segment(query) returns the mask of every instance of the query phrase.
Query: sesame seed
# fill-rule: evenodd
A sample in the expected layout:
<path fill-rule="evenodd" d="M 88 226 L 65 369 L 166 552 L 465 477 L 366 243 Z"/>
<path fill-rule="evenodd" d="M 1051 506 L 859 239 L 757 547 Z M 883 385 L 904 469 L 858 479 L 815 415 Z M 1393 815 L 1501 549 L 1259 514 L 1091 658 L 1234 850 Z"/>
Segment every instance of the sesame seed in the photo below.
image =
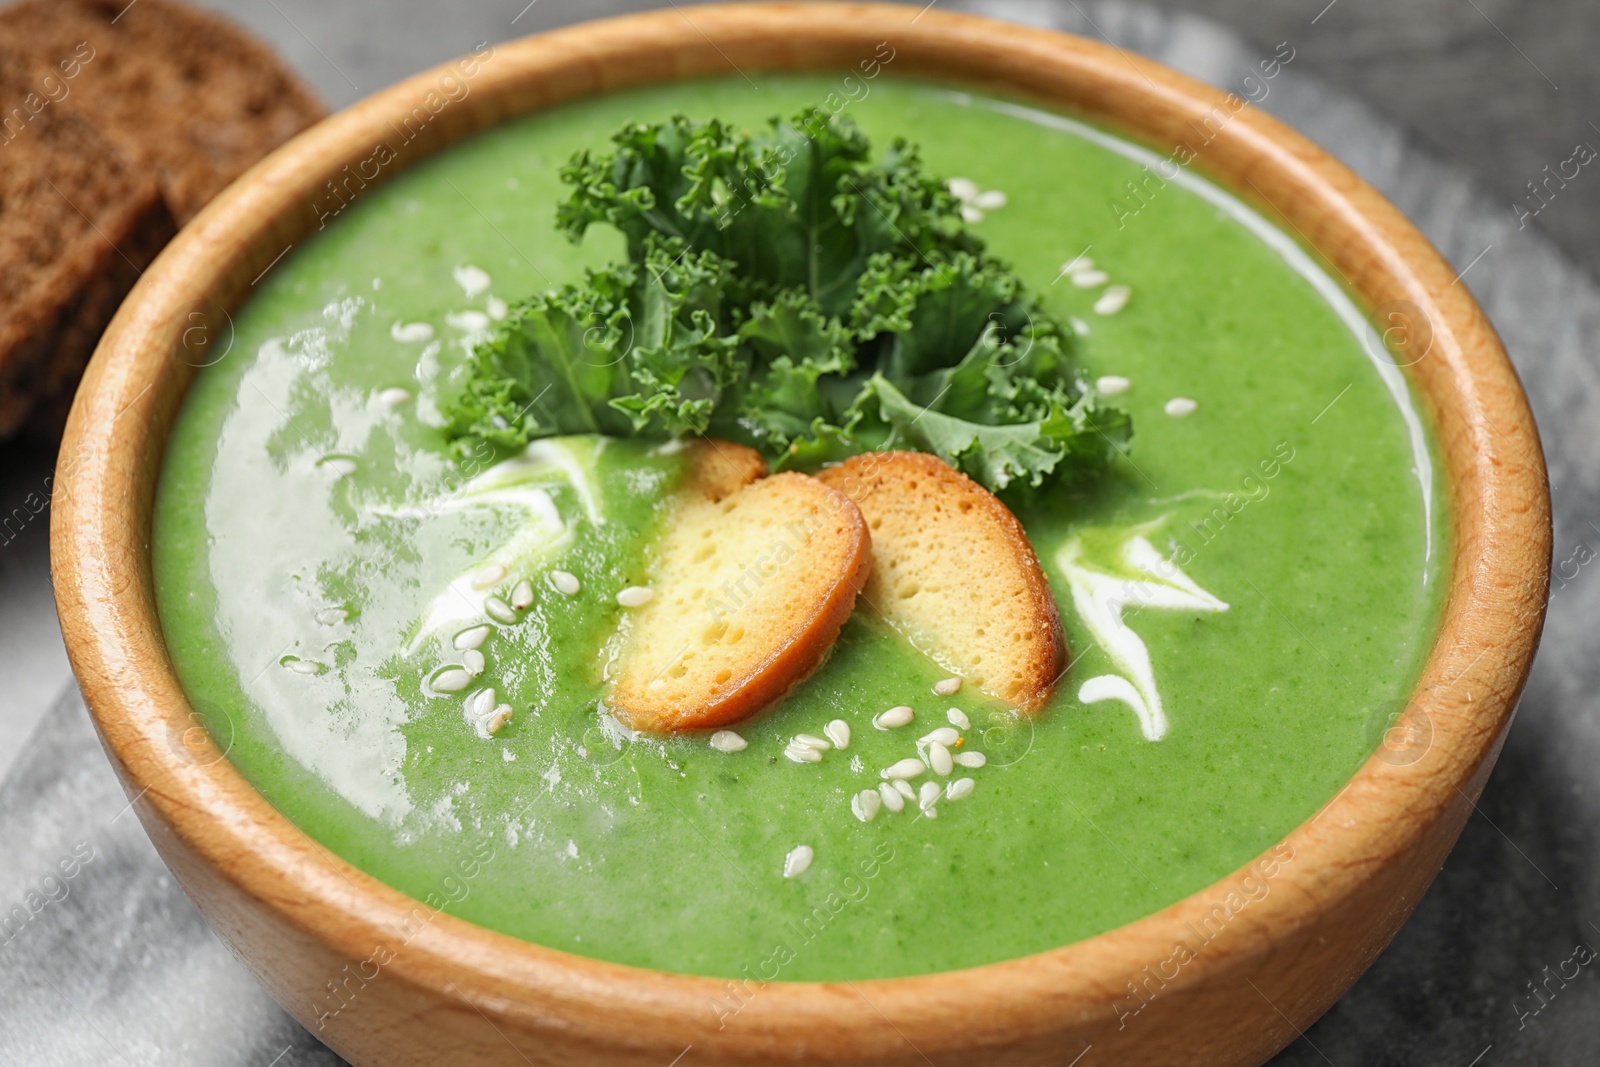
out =
<path fill-rule="evenodd" d="M 653 591 L 650 587 L 636 586 L 630 586 L 619 592 L 616 596 L 616 600 L 619 605 L 626 608 L 641 607 L 650 601 L 654 595 Z"/>
<path fill-rule="evenodd" d="M 1131 386 L 1131 381 L 1127 377 L 1115 375 L 1105 375 L 1096 379 L 1095 386 L 1096 390 L 1103 395 L 1110 396 L 1120 395 L 1127 392 Z"/>
<path fill-rule="evenodd" d="M 385 406 L 395 408 L 409 401 L 412 396 L 409 390 L 398 387 L 391 387 L 381 390 L 377 395 L 378 401 Z"/>
<path fill-rule="evenodd" d="M 471 682 L 471 675 L 464 668 L 452 667 L 441 672 L 433 678 L 430 684 L 434 691 L 443 693 L 458 692 L 465 689 Z"/>
<path fill-rule="evenodd" d="M 876 790 L 866 789 L 857 794 L 851 801 L 851 810 L 859 820 L 865 823 L 873 820 L 879 812 L 883 802 Z"/>
<path fill-rule="evenodd" d="M 1070 317 L 1069 322 L 1075 334 L 1079 336 L 1086 336 L 1090 335 L 1091 331 L 1089 324 L 1082 319 L 1075 317 Z"/>
<path fill-rule="evenodd" d="M 473 677 L 482 674 L 486 667 L 486 660 L 484 654 L 476 649 L 469 649 L 463 652 L 462 659 L 463 666 Z"/>
<path fill-rule="evenodd" d="M 512 705 L 502 703 L 495 707 L 485 723 L 485 729 L 491 735 L 497 734 L 510 719 L 513 713 Z"/>
<path fill-rule="evenodd" d="M 975 787 L 975 781 L 969 777 L 965 777 L 952 782 L 948 785 L 945 792 L 946 799 L 953 801 L 962 799 L 970 795 Z"/>
<path fill-rule="evenodd" d="M 327 608 L 317 613 L 314 621 L 325 626 L 335 625 L 346 620 L 348 614 L 343 608 Z"/>
<path fill-rule="evenodd" d="M 434 335 L 434 328 L 429 324 L 424 322 L 402 323 L 397 321 L 391 325 L 391 338 L 397 341 L 408 343 L 420 343 L 430 341 Z"/>
<path fill-rule="evenodd" d="M 484 292 L 490 287 L 492 280 L 489 274 L 475 265 L 465 264 L 454 268 L 452 273 L 457 283 L 461 287 L 468 298 L 474 297 Z"/>
<path fill-rule="evenodd" d="M 498 297 L 490 296 L 486 301 L 486 309 L 490 317 L 495 320 L 502 320 L 507 316 L 508 308 L 506 301 Z"/>
<path fill-rule="evenodd" d="M 887 783 L 883 783 L 878 788 L 878 793 L 884 806 L 894 813 L 899 813 L 904 810 L 905 799 L 898 790 L 892 787 Z"/>
<path fill-rule="evenodd" d="M 489 635 L 491 628 L 487 625 L 479 625 L 465 630 L 457 634 L 453 641 L 454 647 L 459 650 L 479 648 Z"/>
<path fill-rule="evenodd" d="M 1000 190 L 987 190 L 977 194 L 972 200 L 973 205 L 984 210 L 995 210 L 1003 208 L 1007 205 L 1008 199 L 1005 193 Z"/>
<path fill-rule="evenodd" d="M 915 789 L 906 781 L 902 779 L 895 779 L 892 784 L 896 792 L 906 800 L 915 800 L 917 795 Z"/>
<path fill-rule="evenodd" d="M 986 763 L 986 757 L 982 752 L 964 752 L 957 754 L 953 757 L 956 764 L 965 768 L 974 769 L 983 767 Z"/>
<path fill-rule="evenodd" d="M 949 750 L 946 746 L 935 740 L 928 747 L 928 763 L 932 770 L 941 777 L 948 777 L 953 769 L 953 759 Z"/>
<path fill-rule="evenodd" d="M 310 676 L 319 674 L 323 671 L 322 665 L 314 661 L 299 659 L 293 659 L 286 664 L 289 669 L 295 673 Z"/>
<path fill-rule="evenodd" d="M 1070 275 L 1071 284 L 1079 288 L 1092 288 L 1104 284 L 1110 279 L 1106 271 L 1090 269 L 1078 271 Z"/>
<path fill-rule="evenodd" d="M 796 734 L 791 742 L 792 746 L 811 748 L 820 751 L 829 750 L 832 746 L 828 740 L 819 736 L 807 733 Z"/>
<path fill-rule="evenodd" d="M 1096 301 L 1093 308 L 1096 313 L 1105 316 L 1113 315 L 1121 311 L 1127 304 L 1131 296 L 1131 287 L 1124 285 L 1114 285 L 1108 287 Z"/>
<path fill-rule="evenodd" d="M 549 575 L 552 586 L 560 593 L 566 596 L 572 596 L 577 594 L 581 588 L 579 580 L 572 574 L 563 570 L 552 570 Z"/>
<path fill-rule="evenodd" d="M 885 730 L 901 727 L 910 723 L 914 717 L 914 710 L 908 706 L 896 706 L 881 713 L 873 719 L 873 723 L 877 728 Z"/>
<path fill-rule="evenodd" d="M 531 607 L 534 601 L 534 591 L 531 582 L 526 579 L 521 579 L 513 589 L 510 602 L 513 608 L 519 611 L 524 611 Z"/>
<path fill-rule="evenodd" d="M 968 717 L 960 708 L 952 707 L 947 710 L 946 717 L 951 724 L 959 729 L 964 730 L 970 729 L 971 725 Z"/>
<path fill-rule="evenodd" d="M 711 747 L 723 753 L 732 753 L 744 750 L 749 744 L 742 736 L 732 731 L 720 730 L 712 734 L 709 742 Z"/>
<path fill-rule="evenodd" d="M 972 200 L 979 195 L 979 188 L 977 184 L 969 179 L 961 177 L 956 177 L 948 180 L 946 184 L 949 190 L 958 200 L 967 201 Z"/>
<path fill-rule="evenodd" d="M 491 322 L 489 316 L 482 312 L 474 310 L 464 310 L 450 313 L 446 315 L 446 323 L 455 328 L 468 332 L 477 332 L 487 330 Z"/>
<path fill-rule="evenodd" d="M 496 584 L 506 576 L 507 570 L 504 565 L 497 563 L 492 563 L 480 569 L 474 573 L 470 580 L 471 587 L 478 590 L 486 589 Z"/>
<path fill-rule="evenodd" d="M 884 779 L 907 779 L 916 777 L 922 774 L 927 768 L 921 759 L 916 757 L 911 757 L 901 760 L 879 772 Z"/>
<path fill-rule="evenodd" d="M 933 694 L 941 696 L 950 696 L 958 692 L 962 686 L 962 679 L 958 677 L 950 677 L 937 682 L 932 688 Z"/>
<path fill-rule="evenodd" d="M 1095 261 L 1088 256 L 1080 255 L 1062 265 L 1060 269 L 1060 274 L 1072 274 L 1095 269 Z"/>
<path fill-rule="evenodd" d="M 847 722 L 841 719 L 834 719 L 824 727 L 824 733 L 837 749 L 844 750 L 848 748 L 851 737 L 851 730 Z"/>
<path fill-rule="evenodd" d="M 984 212 L 980 209 L 969 204 L 963 204 L 960 209 L 961 216 L 964 221 L 970 224 L 981 222 L 984 217 Z"/>
<path fill-rule="evenodd" d="M 518 621 L 518 615 L 505 600 L 497 596 L 489 596 L 485 601 L 484 607 L 485 613 L 498 622 L 509 625 Z"/>
<path fill-rule="evenodd" d="M 1176 397 L 1167 401 L 1163 408 L 1167 415 L 1174 418 L 1181 418 L 1192 414 L 1198 407 L 1197 402 L 1192 399 L 1184 397 Z"/>
<path fill-rule="evenodd" d="M 956 744 L 959 738 L 958 732 L 953 727 L 942 727 L 934 730 L 919 739 L 918 744 L 923 745 L 931 743 L 937 743 L 947 746 Z"/>
<path fill-rule="evenodd" d="M 358 469 L 355 461 L 347 457 L 327 457 L 319 464 L 322 468 L 335 476 L 341 478 L 352 474 Z"/>
<path fill-rule="evenodd" d="M 486 719 L 494 710 L 497 704 L 496 693 L 494 687 L 488 687 L 472 694 L 465 700 L 465 709 L 470 716 L 480 719 Z"/>
<path fill-rule="evenodd" d="M 929 780 L 921 785 L 918 795 L 918 801 L 919 807 L 926 811 L 936 803 L 941 795 L 942 791 L 938 783 Z"/>
<path fill-rule="evenodd" d="M 791 879 L 801 876 L 810 866 L 814 857 L 814 850 L 809 845 L 799 845 L 786 855 L 783 866 L 783 878 Z"/>
<path fill-rule="evenodd" d="M 931 805 L 921 810 L 924 817 L 931 819 L 937 818 L 938 814 L 936 806 Z"/>
<path fill-rule="evenodd" d="M 792 761 L 799 763 L 820 763 L 824 757 L 822 751 L 814 748 L 798 746 L 792 744 L 783 749 L 783 755 Z"/>

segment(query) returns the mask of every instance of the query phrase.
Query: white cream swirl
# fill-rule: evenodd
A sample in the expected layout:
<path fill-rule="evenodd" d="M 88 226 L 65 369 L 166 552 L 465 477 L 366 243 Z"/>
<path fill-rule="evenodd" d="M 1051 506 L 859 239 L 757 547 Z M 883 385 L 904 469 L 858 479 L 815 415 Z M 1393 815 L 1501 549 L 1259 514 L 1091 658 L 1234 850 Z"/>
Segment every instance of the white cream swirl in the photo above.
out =
<path fill-rule="evenodd" d="M 1085 704 L 1111 699 L 1123 700 L 1134 711 L 1145 739 L 1158 742 L 1167 732 L 1168 725 L 1145 641 L 1128 626 L 1122 615 L 1127 606 L 1201 612 L 1228 611 L 1229 605 L 1200 587 L 1172 560 L 1165 557 L 1140 533 L 1121 543 L 1118 562 L 1124 569 L 1121 574 L 1088 563 L 1081 537 L 1072 538 L 1054 558 L 1069 582 L 1075 610 L 1095 640 L 1125 676 L 1110 674 L 1087 679 L 1079 689 L 1078 699 Z"/>

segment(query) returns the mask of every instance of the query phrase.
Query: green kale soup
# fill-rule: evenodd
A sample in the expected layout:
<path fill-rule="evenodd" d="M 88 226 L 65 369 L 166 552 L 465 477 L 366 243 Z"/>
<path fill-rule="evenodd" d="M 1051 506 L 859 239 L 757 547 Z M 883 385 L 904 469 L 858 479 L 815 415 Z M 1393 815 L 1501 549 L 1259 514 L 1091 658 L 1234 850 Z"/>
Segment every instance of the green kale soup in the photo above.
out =
<path fill-rule="evenodd" d="M 859 605 L 824 666 L 771 710 L 718 734 L 632 735 L 605 710 L 604 660 L 686 463 L 678 440 L 579 422 L 529 439 L 489 401 L 472 408 L 479 432 L 463 436 L 459 418 L 496 330 L 528 314 L 526 302 L 625 257 L 632 236 L 600 224 L 575 244 L 556 220 L 573 154 L 606 151 L 613 130 L 678 115 L 748 129 L 831 98 L 837 78 L 795 76 L 699 82 L 604 97 L 507 123 L 363 193 L 266 273 L 236 316 L 232 349 L 196 375 L 171 437 L 156 499 L 153 548 L 159 612 L 181 682 L 229 759 L 288 819 L 340 857 L 435 908 L 532 942 L 604 960 L 691 974 L 767 980 L 848 980 L 922 974 L 1020 957 L 1098 934 L 1193 894 L 1273 846 L 1342 788 L 1405 702 L 1434 636 L 1447 551 L 1432 444 L 1404 377 L 1350 301 L 1304 250 L 1232 196 L 1179 167 L 1161 169 L 1145 150 L 1056 114 L 882 76 L 845 113 L 880 152 L 904 136 L 951 195 L 962 226 L 1014 272 L 1088 384 L 1074 415 L 1045 397 L 1033 431 L 1057 441 L 1055 457 L 980 434 L 991 459 L 967 471 L 1003 493 L 1030 537 L 1060 609 L 1072 662 L 1047 705 L 1032 718 L 944 680 L 951 674 Z M 883 773 L 937 733 L 956 764 L 898 791 Z M 691 387 L 641 389 L 607 412 L 705 412 Z M 937 452 L 946 422 L 909 417 L 885 440 Z M 1078 479 L 1059 472 L 1093 452 L 1099 469 Z M 886 427 L 894 391 L 877 389 Z"/>

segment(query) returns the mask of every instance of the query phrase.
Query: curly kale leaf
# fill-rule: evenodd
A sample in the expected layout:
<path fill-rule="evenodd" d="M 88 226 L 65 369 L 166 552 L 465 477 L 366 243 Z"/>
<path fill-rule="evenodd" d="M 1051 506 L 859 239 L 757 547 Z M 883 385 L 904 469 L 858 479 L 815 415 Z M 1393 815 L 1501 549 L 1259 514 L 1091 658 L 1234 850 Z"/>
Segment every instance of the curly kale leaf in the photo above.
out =
<path fill-rule="evenodd" d="M 1085 388 L 1070 365 L 1059 330 L 1001 263 L 965 252 L 910 261 L 886 255 L 874 257 L 850 316 L 859 344 L 855 366 L 821 379 L 805 396 L 810 404 L 789 403 L 772 439 L 782 447 L 779 465 L 806 468 L 866 449 L 898 448 L 933 452 L 996 492 L 1015 487 L 1036 488 L 1053 479 L 1065 481 L 1104 468 L 1128 442 L 1132 427 L 1124 412 L 1104 404 Z"/>
<path fill-rule="evenodd" d="M 525 301 L 477 352 L 452 422 L 451 433 L 513 449 L 538 436 L 580 432 L 671 435 L 714 433 L 758 447 L 779 467 L 810 469 L 868 449 L 907 448 L 934 452 L 996 492 L 1078 479 L 1104 469 L 1130 439 L 1131 422 L 1085 387 L 1072 358 L 1073 341 L 1014 274 L 962 227 L 956 198 L 925 172 L 915 149 L 898 139 L 874 161 L 867 138 L 850 122 L 809 109 L 746 135 L 719 121 L 629 125 L 616 135 L 609 155 L 580 154 L 562 171 L 572 195 L 558 210 L 558 225 L 576 242 L 594 224 L 611 225 L 626 237 L 628 262 L 590 273 L 586 282 Z"/>
<path fill-rule="evenodd" d="M 459 439 L 478 438 L 505 448 L 516 448 L 537 437 L 578 433 L 675 435 L 703 433 L 723 389 L 737 376 L 736 338 L 725 333 L 728 264 L 712 254 L 691 252 L 679 241 L 652 239 L 645 244 L 641 261 L 590 272 L 585 283 L 532 297 L 513 307 L 490 339 L 475 350 L 466 389 L 451 413 L 450 432 Z"/>
<path fill-rule="evenodd" d="M 1067 480 L 1083 470 L 1101 470 L 1128 438 L 1130 428 L 1126 413 L 1096 403 L 1089 395 L 1067 402 L 1065 397 L 1052 397 L 1032 419 L 1020 415 L 1006 421 L 981 421 L 944 412 L 936 406 L 916 405 L 881 375 L 868 381 L 867 394 L 862 400 L 863 421 L 872 421 L 877 427 L 857 429 L 858 434 L 874 436 L 880 448 L 931 452 L 996 493 L 1011 488 L 1038 488 L 1053 478 Z"/>
<path fill-rule="evenodd" d="M 628 126 L 614 137 L 614 153 L 603 157 L 581 154 L 564 169 L 562 178 L 575 188 L 569 200 L 558 209 L 558 225 L 577 241 L 592 223 L 606 222 L 623 232 L 633 259 L 651 234 L 673 236 L 734 262 L 752 298 L 800 288 L 828 315 L 840 315 L 853 300 L 855 284 L 873 255 L 892 248 L 922 253 L 973 247 L 976 243 L 960 229 L 959 204 L 943 185 L 923 174 L 915 149 L 897 140 L 878 163 L 869 162 L 869 141 L 853 124 L 810 109 L 785 122 L 775 118 L 753 137 L 736 134 L 716 119 L 699 126 L 680 116 L 664 124 Z"/>

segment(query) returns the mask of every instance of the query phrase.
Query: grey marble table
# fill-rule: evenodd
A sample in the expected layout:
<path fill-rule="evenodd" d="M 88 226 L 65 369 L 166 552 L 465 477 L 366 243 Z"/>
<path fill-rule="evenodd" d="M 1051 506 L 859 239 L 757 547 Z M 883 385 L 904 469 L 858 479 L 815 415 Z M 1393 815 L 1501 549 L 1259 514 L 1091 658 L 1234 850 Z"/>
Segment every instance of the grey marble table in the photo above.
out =
<path fill-rule="evenodd" d="M 1459 270 L 1500 330 L 1529 390 L 1548 454 L 1555 502 L 1557 578 L 1544 645 L 1501 761 L 1445 870 L 1393 945 L 1335 1008 L 1273 1062 L 1282 1065 L 1576 1065 L 1600 1062 L 1600 965 L 1574 966 L 1580 946 L 1600 946 L 1600 665 L 1593 649 L 1600 610 L 1600 578 L 1579 562 L 1600 555 L 1600 363 L 1592 350 L 1600 333 L 1600 290 L 1533 229 L 1519 229 L 1513 212 L 1360 103 L 1291 64 L 1261 105 L 1337 153 L 1407 212 Z M 0 888 L 0 1064 L 273 1067 L 342 1063 L 272 1003 L 207 929 L 159 862 L 116 785 L 73 689 L 51 703 L 46 693 L 64 680 L 64 663 L 48 605 L 40 530 L 32 528 L 0 547 L 0 647 L 10 690 L 0 698 L 0 774 Z M 1258 57 L 1240 39 L 1212 22 L 1113 2 L 990 0 L 966 8 L 1105 38 L 1220 86 L 1238 87 Z M 361 52 L 420 26 L 356 24 L 353 8 L 283 2 L 269 5 L 286 24 L 266 33 L 316 74 L 332 100 L 348 99 L 400 74 L 388 52 Z M 49 473 L 48 456 L 13 452 L 0 468 L 0 494 L 19 500 Z M 484 10 L 469 9 L 454 27 L 463 39 L 433 58 L 471 46 Z M 496 8 L 496 40 L 547 17 L 550 4 L 521 26 Z M 8 743 L 22 721 L 39 722 L 26 744 Z M 270 19 L 266 9 L 234 3 L 247 22 Z M 606 3 L 584 8 L 595 15 L 637 4 Z"/>

